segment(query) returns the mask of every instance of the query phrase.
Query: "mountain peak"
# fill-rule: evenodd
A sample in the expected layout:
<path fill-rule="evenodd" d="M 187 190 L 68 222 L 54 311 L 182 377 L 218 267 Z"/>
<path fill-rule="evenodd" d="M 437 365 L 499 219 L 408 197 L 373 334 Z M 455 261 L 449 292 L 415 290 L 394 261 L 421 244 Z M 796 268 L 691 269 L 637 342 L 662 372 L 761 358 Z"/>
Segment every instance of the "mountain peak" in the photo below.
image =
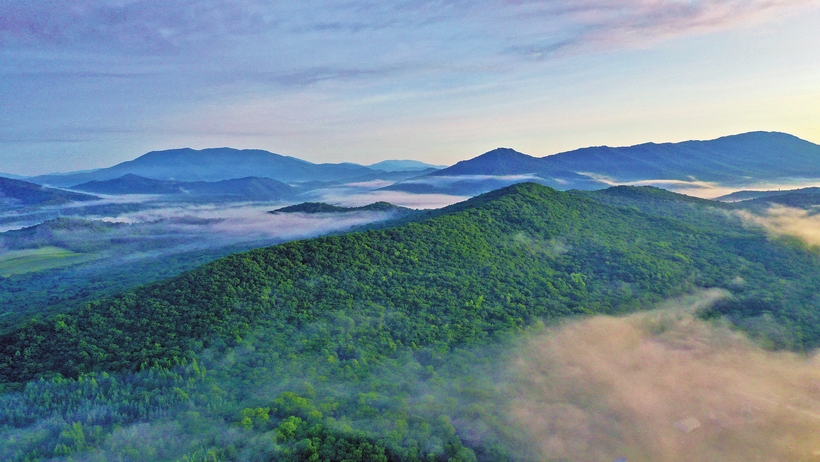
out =
<path fill-rule="evenodd" d="M 462 161 L 450 167 L 430 174 L 434 176 L 467 175 L 501 175 L 520 174 L 523 170 L 527 173 L 532 173 L 540 170 L 540 160 L 534 157 L 521 153 L 510 148 L 497 148 L 471 159 Z"/>
<path fill-rule="evenodd" d="M 517 151 L 511 148 L 501 147 L 492 150 L 478 156 L 474 159 L 497 158 L 514 157 L 519 156 L 532 157 Z"/>
<path fill-rule="evenodd" d="M 372 169 L 356 164 L 316 164 L 303 160 L 258 149 L 238 149 L 222 147 L 197 150 L 190 148 L 182 148 L 149 152 L 135 159 L 106 168 L 83 174 L 51 175 L 37 177 L 33 180 L 46 184 L 69 186 L 88 182 L 93 180 L 102 181 L 110 180 L 131 174 L 156 180 L 199 181 L 206 181 L 210 182 L 254 176 L 271 178 L 283 182 L 334 181 L 355 178 L 376 173 Z"/>

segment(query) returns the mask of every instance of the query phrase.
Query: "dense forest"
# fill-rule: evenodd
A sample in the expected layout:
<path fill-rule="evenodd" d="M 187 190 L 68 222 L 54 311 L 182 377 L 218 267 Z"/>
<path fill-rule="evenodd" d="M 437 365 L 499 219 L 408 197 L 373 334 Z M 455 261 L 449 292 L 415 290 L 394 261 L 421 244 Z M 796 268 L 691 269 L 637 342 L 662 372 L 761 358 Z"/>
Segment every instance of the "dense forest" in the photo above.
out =
<path fill-rule="evenodd" d="M 85 460 L 497 460 L 534 458 L 519 446 L 517 428 L 504 418 L 499 398 L 506 391 L 497 385 L 505 348 L 521 333 L 568 317 L 632 312 L 698 288 L 724 288 L 733 295 L 701 314 L 705 319 L 726 318 L 771 347 L 804 351 L 820 345 L 820 314 L 816 292 L 820 278 L 820 259 L 816 251 L 792 241 L 772 239 L 760 230 L 744 227 L 720 206 L 651 188 L 618 188 L 597 192 L 562 192 L 530 183 L 504 188 L 437 211 L 427 212 L 370 230 L 294 242 L 232 255 L 170 279 L 84 304 L 68 312 L 28 320 L 0 335 L 0 439 L 6 460 L 25 460 L 69 456 Z"/>

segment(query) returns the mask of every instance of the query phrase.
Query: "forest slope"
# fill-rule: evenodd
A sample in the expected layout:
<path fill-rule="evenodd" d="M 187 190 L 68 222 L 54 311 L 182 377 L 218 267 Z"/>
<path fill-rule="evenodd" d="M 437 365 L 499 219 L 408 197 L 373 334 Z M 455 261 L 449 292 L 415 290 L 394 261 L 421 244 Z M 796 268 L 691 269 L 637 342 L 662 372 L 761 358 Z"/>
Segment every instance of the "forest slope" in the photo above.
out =
<path fill-rule="evenodd" d="M 820 259 L 813 250 L 786 242 L 772 241 L 761 231 L 744 228 L 714 209 L 712 204 L 649 188 L 619 188 L 595 194 L 559 192 L 536 184 L 520 184 L 408 219 L 398 226 L 294 242 L 230 256 L 168 280 L 90 303 L 70 312 L 33 320 L 0 336 L 0 377 L 7 392 L 0 396 L 0 439 L 7 444 L 0 455 L 11 461 L 71 455 L 94 461 L 124 458 L 207 460 L 320 460 L 446 461 L 543 460 L 524 451 L 517 428 L 506 419 L 496 375 L 506 360 L 494 353 L 529 325 L 576 315 L 627 312 L 646 308 L 663 299 L 701 287 L 721 287 L 734 294 L 705 315 L 724 316 L 778 347 L 810 348 L 820 343 L 820 326 L 815 293 L 820 273 Z"/>
<path fill-rule="evenodd" d="M 755 301 L 730 305 L 734 316 L 752 316 L 773 313 L 793 330 L 793 338 L 783 340 L 798 348 L 815 346 L 820 338 L 820 316 L 807 305 L 820 270 L 820 261 L 811 251 L 769 241 L 762 233 L 739 229 L 710 231 L 630 209 L 614 207 L 533 184 L 520 184 L 449 207 L 432 218 L 395 228 L 299 241 L 228 257 L 176 278 L 92 303 L 76 312 L 30 323 L 2 337 L 1 380 L 20 383 L 54 371 L 69 376 L 92 371 L 134 370 L 145 365 L 172 365 L 219 338 L 231 339 L 245 334 L 258 319 L 271 317 L 302 326 L 329 311 L 364 311 L 384 317 L 382 346 L 456 345 L 484 341 L 498 332 L 518 328 L 540 317 L 553 318 L 578 314 L 625 312 L 696 287 L 724 287 L 735 291 L 740 300 L 756 293 Z M 746 288 L 736 288 L 738 277 L 749 283 Z"/>

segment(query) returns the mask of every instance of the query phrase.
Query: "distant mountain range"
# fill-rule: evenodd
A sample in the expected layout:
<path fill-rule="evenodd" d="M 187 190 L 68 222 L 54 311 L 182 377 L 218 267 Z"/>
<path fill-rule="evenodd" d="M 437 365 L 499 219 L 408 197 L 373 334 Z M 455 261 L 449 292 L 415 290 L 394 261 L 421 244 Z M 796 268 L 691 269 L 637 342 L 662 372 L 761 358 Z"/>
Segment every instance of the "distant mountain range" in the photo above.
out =
<path fill-rule="evenodd" d="M 427 164 L 402 161 L 387 161 L 380 163 L 384 168 L 371 168 L 352 163 L 324 164 L 316 164 L 296 158 L 277 154 L 262 150 L 240 150 L 229 148 L 217 148 L 198 150 L 185 148 L 150 152 L 130 161 L 124 162 L 110 167 L 88 172 L 36 176 L 28 180 L 41 184 L 64 187 L 94 181 L 103 181 L 117 178 L 130 174 L 157 180 L 196 181 L 217 181 L 250 177 L 265 177 L 288 183 L 314 181 L 333 181 L 359 177 L 390 171 L 405 170 L 417 170 L 431 167 Z"/>
<path fill-rule="evenodd" d="M 127 174 L 118 178 L 101 181 L 92 181 L 72 186 L 71 189 L 102 194 L 139 194 L 172 195 L 179 199 L 192 198 L 204 198 L 224 200 L 251 201 L 268 201 L 279 200 L 292 196 L 295 191 L 289 185 L 270 178 L 251 177 L 211 182 L 202 181 L 190 182 L 171 180 L 158 180 L 144 177 L 133 174 Z"/>
<path fill-rule="evenodd" d="M 820 187 L 809 187 L 799 189 L 789 190 L 767 191 L 754 191 L 746 190 L 737 192 L 717 198 L 716 200 L 724 202 L 728 202 L 745 209 L 762 211 L 776 205 L 804 209 L 813 213 L 819 213 L 818 206 L 820 206 Z"/>
<path fill-rule="evenodd" d="M 99 199 L 99 198 L 91 195 L 66 191 L 45 187 L 30 182 L 8 178 L 0 177 L 0 209 L 5 209 L 21 207 L 62 205 L 68 203 L 78 201 L 89 201 Z"/>
<path fill-rule="evenodd" d="M 428 164 L 407 160 L 389 160 L 366 166 L 350 163 L 318 164 L 261 150 L 240 150 L 229 148 L 194 150 L 189 148 L 150 152 L 134 160 L 99 170 L 56 175 L 44 175 L 28 179 L 36 183 L 63 187 L 76 186 L 80 189 L 102 193 L 101 189 L 88 189 L 91 181 L 104 182 L 132 175 L 152 180 L 183 182 L 214 182 L 247 178 L 269 178 L 294 187 L 296 194 L 314 189 L 353 183 L 362 188 L 379 188 L 416 193 L 441 193 L 470 196 L 524 181 L 532 181 L 559 189 L 599 189 L 618 184 L 650 184 L 669 187 L 701 185 L 705 182 L 740 187 L 760 182 L 787 181 L 797 178 L 820 178 L 820 146 L 787 134 L 774 132 L 753 132 L 705 141 L 689 141 L 678 143 L 648 143 L 627 147 L 590 147 L 538 158 L 507 148 L 500 148 L 440 170 Z M 174 194 L 179 185 L 154 183 L 139 185 L 132 179 L 129 187 L 120 191 L 134 193 L 133 188 L 143 189 L 140 193 Z M 110 195 L 118 187 L 114 183 L 104 186 Z M 286 194 L 281 185 L 278 194 Z"/>
<path fill-rule="evenodd" d="M 448 168 L 397 183 L 384 189 L 416 192 L 473 195 L 525 180 L 533 181 L 560 189 L 599 189 L 610 185 L 649 182 L 673 184 L 683 182 L 714 182 L 726 185 L 742 185 L 762 181 L 798 178 L 820 178 L 820 146 L 787 134 L 774 132 L 753 132 L 707 141 L 689 141 L 678 143 L 649 143 L 628 147 L 590 147 L 539 158 L 533 157 L 507 148 L 499 148 L 472 159 L 460 162 Z"/>
<path fill-rule="evenodd" d="M 733 202 L 744 201 L 761 198 L 769 198 L 779 196 L 795 194 L 820 195 L 820 187 L 807 187 L 809 188 L 804 188 L 788 190 L 769 190 L 765 191 L 747 190 L 742 190 L 716 198 L 715 200 L 725 202 Z"/>

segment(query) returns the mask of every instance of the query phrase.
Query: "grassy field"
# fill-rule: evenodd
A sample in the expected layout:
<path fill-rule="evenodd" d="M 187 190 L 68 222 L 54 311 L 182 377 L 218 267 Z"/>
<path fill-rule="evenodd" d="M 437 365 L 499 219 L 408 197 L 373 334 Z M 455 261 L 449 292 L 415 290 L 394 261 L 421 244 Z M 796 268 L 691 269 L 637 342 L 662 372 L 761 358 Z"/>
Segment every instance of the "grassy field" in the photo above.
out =
<path fill-rule="evenodd" d="M 94 254 L 77 253 L 66 249 L 50 246 L 40 248 L 12 251 L 0 254 L 0 276 L 7 277 L 17 274 L 21 274 L 60 267 L 77 263 L 88 261 L 98 257 Z"/>

